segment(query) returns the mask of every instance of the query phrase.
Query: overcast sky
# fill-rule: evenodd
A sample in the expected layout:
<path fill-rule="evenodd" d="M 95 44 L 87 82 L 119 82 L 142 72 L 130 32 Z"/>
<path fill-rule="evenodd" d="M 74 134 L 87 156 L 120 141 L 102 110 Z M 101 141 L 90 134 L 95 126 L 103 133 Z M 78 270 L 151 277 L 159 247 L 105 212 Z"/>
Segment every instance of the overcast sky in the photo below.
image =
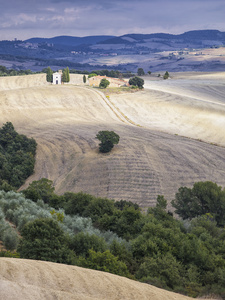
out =
<path fill-rule="evenodd" d="M 156 33 L 160 32 L 176 34 L 191 30 L 206 29 L 217 29 L 221 31 L 225 31 L 225 0 L 110 0 L 36 0 L 0 0 L 0 40 L 17 38 L 22 40 L 33 37 L 52 37 L 60 35 L 85 36 L 92 35 L 122 35 L 128 33 Z"/>

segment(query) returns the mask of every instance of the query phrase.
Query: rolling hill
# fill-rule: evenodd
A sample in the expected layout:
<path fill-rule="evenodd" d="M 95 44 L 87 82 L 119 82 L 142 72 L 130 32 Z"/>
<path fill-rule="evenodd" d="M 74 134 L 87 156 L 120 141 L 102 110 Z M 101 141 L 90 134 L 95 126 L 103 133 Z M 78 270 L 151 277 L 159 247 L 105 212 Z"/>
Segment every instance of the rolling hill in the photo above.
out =
<path fill-rule="evenodd" d="M 46 83 L 44 74 L 19 77 L 0 78 L 0 115 L 2 124 L 8 121 L 12 122 L 18 132 L 35 138 L 38 143 L 35 172 L 27 181 L 25 187 L 34 180 L 44 177 L 53 180 L 57 193 L 63 193 L 67 191 L 77 192 L 82 191 L 98 196 L 112 198 L 118 200 L 123 199 L 133 201 L 144 207 L 153 206 L 158 195 L 163 194 L 168 200 L 172 199 L 180 186 L 192 186 L 193 182 L 209 180 L 224 186 L 225 160 L 225 140 L 223 135 L 224 121 L 223 85 L 224 73 L 203 75 L 181 74 L 169 81 L 146 80 L 146 87 L 143 91 L 136 93 L 111 95 L 109 101 L 98 91 L 84 86 L 82 82 L 82 75 L 71 75 L 70 85 L 54 86 Z M 99 130 L 113 130 L 120 135 L 120 142 L 110 154 L 99 154 L 98 149 L 98 140 L 94 138 Z"/>
<path fill-rule="evenodd" d="M 7 258 L 0 258 L 0 298 L 6 300 L 14 299 L 21 300 L 63 299 L 72 300 L 121 300 L 143 300 L 147 299 L 156 300 L 178 300 L 193 299 L 182 295 L 167 291 L 145 284 L 122 277 L 108 273 L 71 266 L 49 262 Z"/>

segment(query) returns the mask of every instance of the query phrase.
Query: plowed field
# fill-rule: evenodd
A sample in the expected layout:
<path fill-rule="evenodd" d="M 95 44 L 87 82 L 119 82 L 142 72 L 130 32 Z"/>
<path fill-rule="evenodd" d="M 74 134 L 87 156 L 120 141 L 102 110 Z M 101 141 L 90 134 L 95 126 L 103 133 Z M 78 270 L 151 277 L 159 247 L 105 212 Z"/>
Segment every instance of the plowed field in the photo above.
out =
<path fill-rule="evenodd" d="M 97 196 L 112 198 L 118 200 L 122 199 L 134 201 L 145 207 L 153 205 L 158 194 L 164 194 L 170 201 L 179 187 L 183 185 L 190 186 L 197 181 L 211 180 L 225 186 L 225 138 L 224 134 L 225 116 L 224 98 L 225 90 L 225 74 L 216 74 L 177 76 L 170 80 L 153 81 L 146 78 L 145 88 L 142 92 L 111 95 L 110 102 L 99 92 L 82 85 L 82 75 L 72 75 L 70 85 L 55 86 L 47 84 L 45 80 L 45 75 L 34 75 L 19 77 L 0 78 L 0 116 L 2 124 L 10 120 L 18 132 L 35 138 L 38 144 L 35 172 L 27 181 L 25 187 L 32 181 L 44 177 L 53 180 L 57 193 L 84 191 Z M 94 138 L 99 130 L 113 130 L 120 135 L 120 143 L 108 154 L 99 154 L 98 149 L 98 141 Z M 215 143 L 221 146 L 210 144 Z"/>

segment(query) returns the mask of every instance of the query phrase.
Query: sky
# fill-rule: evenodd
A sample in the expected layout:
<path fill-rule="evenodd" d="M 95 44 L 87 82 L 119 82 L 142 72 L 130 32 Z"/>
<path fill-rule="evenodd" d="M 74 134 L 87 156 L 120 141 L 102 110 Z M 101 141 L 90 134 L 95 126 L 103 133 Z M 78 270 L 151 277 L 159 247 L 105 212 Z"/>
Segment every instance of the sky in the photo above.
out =
<path fill-rule="evenodd" d="M 225 31 L 225 0 L 110 0 L 112 1 L 104 0 L 0 0 L 0 40 L 11 40 L 16 38 L 22 40 L 34 37 L 52 37 L 62 35 L 78 36 L 80 37 L 94 35 L 112 35 L 119 36 L 130 33 L 164 33 L 179 34 L 191 30 L 214 29 Z"/>

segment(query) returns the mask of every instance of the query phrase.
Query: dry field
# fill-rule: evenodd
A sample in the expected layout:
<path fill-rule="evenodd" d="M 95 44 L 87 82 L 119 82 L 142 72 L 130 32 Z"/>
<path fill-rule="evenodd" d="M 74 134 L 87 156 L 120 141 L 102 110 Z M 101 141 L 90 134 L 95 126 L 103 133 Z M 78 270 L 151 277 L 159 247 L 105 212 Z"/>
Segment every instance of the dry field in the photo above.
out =
<path fill-rule="evenodd" d="M 81 268 L 79 267 L 40 261 L 5 258 L 0 258 L 0 299 L 9 300 L 51 300 L 55 299 L 78 300 L 137 300 L 178 300 L 193 299 L 181 295 L 170 292 L 145 284 L 112 274 Z"/>
<path fill-rule="evenodd" d="M 97 196 L 112 198 L 118 200 L 122 199 L 129 200 L 139 203 L 143 208 L 154 204 L 158 194 L 164 194 L 170 201 L 179 187 L 183 185 L 190 186 L 197 181 L 211 180 L 225 186 L 225 143 L 224 130 L 225 116 L 224 98 L 225 90 L 225 73 L 207 74 L 190 74 L 173 74 L 173 79 L 167 80 L 146 80 L 146 85 L 143 91 L 136 93 L 111 95 L 109 103 L 101 93 L 82 85 L 82 75 L 72 75 L 70 85 L 55 86 L 47 84 L 45 80 L 45 75 L 33 75 L 21 77 L 0 78 L 0 111 L 1 125 L 7 121 L 11 121 L 18 132 L 35 138 L 38 144 L 37 157 L 35 172 L 27 181 L 25 187 L 32 181 L 45 177 L 53 180 L 57 193 L 63 193 L 69 191 L 77 192 L 81 190 Z M 98 154 L 98 140 L 94 139 L 99 130 L 113 130 L 120 135 L 120 142 L 110 154 Z M 210 143 L 215 143 L 222 146 L 216 146 Z"/>

